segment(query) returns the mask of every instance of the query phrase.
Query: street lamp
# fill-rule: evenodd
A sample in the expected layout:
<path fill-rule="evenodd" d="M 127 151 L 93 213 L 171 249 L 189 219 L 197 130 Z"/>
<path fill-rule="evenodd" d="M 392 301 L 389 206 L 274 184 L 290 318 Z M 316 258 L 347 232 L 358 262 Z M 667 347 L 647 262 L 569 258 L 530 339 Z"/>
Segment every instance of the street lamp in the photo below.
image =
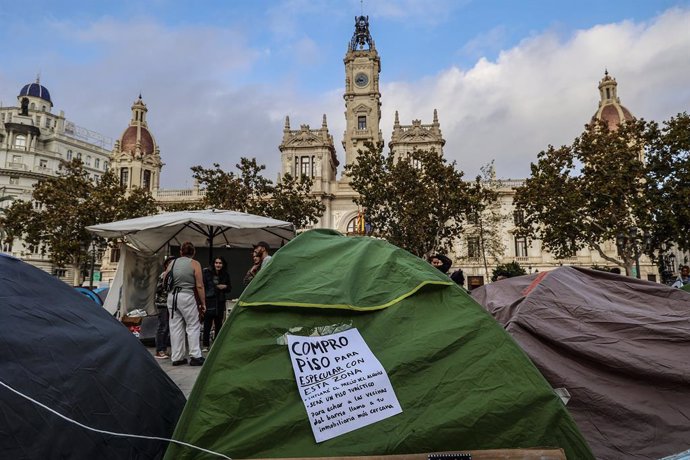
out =
<path fill-rule="evenodd" d="M 632 252 L 635 263 L 636 276 L 639 280 L 641 277 L 639 260 L 641 256 L 651 245 L 651 236 L 645 231 L 643 235 L 639 232 L 638 228 L 633 226 L 625 231 L 619 232 L 616 238 L 616 245 L 620 253 Z"/>

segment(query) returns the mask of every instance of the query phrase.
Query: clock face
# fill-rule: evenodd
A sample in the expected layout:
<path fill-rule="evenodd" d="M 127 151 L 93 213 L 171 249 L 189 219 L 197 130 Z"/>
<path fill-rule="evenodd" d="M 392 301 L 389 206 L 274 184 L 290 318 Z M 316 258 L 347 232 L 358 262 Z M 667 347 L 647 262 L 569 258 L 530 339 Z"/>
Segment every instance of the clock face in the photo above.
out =
<path fill-rule="evenodd" d="M 369 81 L 369 79 L 367 75 L 363 73 L 358 73 L 355 77 L 355 84 L 360 87 L 363 87 L 367 85 Z"/>

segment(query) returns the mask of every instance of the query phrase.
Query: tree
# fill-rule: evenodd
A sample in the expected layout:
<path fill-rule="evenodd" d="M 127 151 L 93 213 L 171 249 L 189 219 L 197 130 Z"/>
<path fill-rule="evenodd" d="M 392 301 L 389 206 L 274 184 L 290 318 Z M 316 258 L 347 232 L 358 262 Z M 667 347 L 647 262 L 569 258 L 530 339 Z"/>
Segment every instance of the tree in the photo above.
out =
<path fill-rule="evenodd" d="M 679 249 L 687 252 L 690 248 L 690 114 L 683 112 L 663 123 L 664 127 L 660 129 L 657 123 L 650 123 L 646 139 L 648 144 L 646 159 L 649 172 L 649 180 L 647 184 L 647 191 L 651 196 L 655 206 L 649 210 L 653 217 L 652 222 L 654 241 L 654 246 L 661 249 L 674 245 Z"/>
<path fill-rule="evenodd" d="M 481 174 L 476 177 L 469 190 L 473 203 L 473 211 L 468 217 L 468 224 L 464 231 L 466 238 L 474 240 L 486 274 L 489 274 L 489 262 L 496 263 L 502 259 L 506 249 L 501 236 L 501 230 L 507 217 L 502 213 L 497 188 L 501 183 L 495 179 L 493 161 L 480 169 Z"/>
<path fill-rule="evenodd" d="M 498 265 L 492 272 L 491 281 L 497 281 L 498 277 L 501 276 L 508 278 L 525 275 L 526 271 L 520 266 L 518 262 L 515 261 L 504 264 Z"/>
<path fill-rule="evenodd" d="M 319 198 L 311 195 L 312 180 L 304 175 L 297 179 L 286 172 L 281 182 L 275 185 L 261 174 L 266 167 L 257 163 L 255 159 L 242 158 L 236 166 L 238 173 L 223 171 L 216 162 L 210 170 L 199 165 L 192 167 L 193 176 L 206 192 L 203 203 L 207 207 L 233 210 L 270 217 L 291 222 L 299 229 L 317 222 L 319 217 L 323 214 L 325 207 Z"/>
<path fill-rule="evenodd" d="M 376 145 L 367 142 L 365 150 L 360 150 L 356 162 L 346 167 L 346 173 L 351 179 L 350 184 L 359 195 L 353 201 L 363 209 L 370 234 L 382 237 L 418 256 L 425 257 L 434 252 L 447 252 L 453 242 L 460 234 L 469 214 L 475 210 L 475 203 L 468 184 L 463 179 L 463 172 L 456 170 L 455 162 L 449 163 L 435 151 L 414 151 L 404 158 L 398 158 L 391 152 L 383 155 L 383 142 Z"/>
<path fill-rule="evenodd" d="M 531 164 L 531 176 L 517 189 L 514 202 L 518 212 L 524 213 L 524 219 L 517 229 L 528 237 L 542 240 L 543 247 L 561 258 L 574 256 L 579 249 L 586 248 L 597 251 L 603 259 L 626 268 L 629 275 L 637 256 L 634 245 L 628 245 L 619 249 L 619 259 L 608 255 L 604 249 L 604 243 L 616 240 L 617 235 L 628 233 L 632 227 L 646 232 L 652 229 L 650 212 L 652 201 L 647 189 L 650 179 L 641 156 L 648 131 L 648 124 L 643 120 L 626 121 L 615 129 L 609 129 L 604 122 L 596 121 L 586 126 L 585 131 L 569 146 L 563 146 L 557 149 L 552 146 L 539 153 L 537 164 Z"/>
<path fill-rule="evenodd" d="M 105 172 L 97 184 L 91 181 L 80 160 L 74 160 L 70 162 L 63 162 L 56 176 L 41 179 L 35 184 L 32 194 L 33 204 L 25 201 L 16 201 L 6 210 L 5 223 L 10 238 L 23 238 L 30 250 L 38 249 L 44 254 L 49 253 L 53 263 L 59 267 L 71 266 L 74 276 L 73 283 L 78 284 L 79 268 L 87 263 L 90 257 L 89 250 L 92 240 L 96 243 L 97 248 L 101 250 L 107 246 L 105 240 L 95 237 L 86 230 L 87 226 L 128 218 L 138 217 L 155 213 L 157 209 L 151 194 L 147 191 L 136 189 L 128 193 L 121 185 L 112 171 Z"/>

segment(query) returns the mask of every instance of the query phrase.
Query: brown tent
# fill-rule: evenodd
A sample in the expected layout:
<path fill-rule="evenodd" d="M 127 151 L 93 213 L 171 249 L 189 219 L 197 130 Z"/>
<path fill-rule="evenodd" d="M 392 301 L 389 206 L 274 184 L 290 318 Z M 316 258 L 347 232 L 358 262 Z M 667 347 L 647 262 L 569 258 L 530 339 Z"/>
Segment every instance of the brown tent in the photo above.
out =
<path fill-rule="evenodd" d="M 474 290 L 471 295 L 498 320 L 521 346 L 555 389 L 565 388 L 571 396 L 567 406 L 598 459 L 657 458 L 690 449 L 690 297 L 688 293 L 659 284 L 608 273 L 573 267 L 562 267 L 552 271 L 503 280 Z"/>

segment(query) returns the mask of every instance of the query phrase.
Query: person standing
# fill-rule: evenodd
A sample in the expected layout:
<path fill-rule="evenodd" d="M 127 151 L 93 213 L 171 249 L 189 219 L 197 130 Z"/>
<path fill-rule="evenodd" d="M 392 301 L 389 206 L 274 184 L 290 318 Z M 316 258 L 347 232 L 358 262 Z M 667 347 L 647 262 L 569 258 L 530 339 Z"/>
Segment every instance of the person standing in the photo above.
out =
<path fill-rule="evenodd" d="M 261 268 L 261 258 L 252 251 L 252 267 L 248 270 L 243 279 L 243 285 L 246 287 L 253 279 Z"/>
<path fill-rule="evenodd" d="M 213 326 L 215 330 L 215 337 L 217 337 L 222 326 L 225 310 L 225 302 L 227 293 L 231 290 L 231 284 L 226 262 L 223 257 L 216 257 L 212 266 L 204 269 L 203 274 L 204 287 L 206 299 L 206 311 L 204 317 L 203 342 L 203 347 L 202 351 L 208 351 L 210 344 L 210 337 L 211 327 Z"/>
<path fill-rule="evenodd" d="M 156 345 L 156 352 L 155 357 L 158 359 L 165 359 L 169 358 L 167 351 L 170 344 L 169 320 L 167 306 L 167 293 L 164 287 L 164 276 L 167 271 L 170 264 L 175 258 L 170 256 L 164 262 L 163 267 L 163 271 L 158 279 L 156 289 L 155 304 L 158 309 L 158 323 L 155 341 Z"/>
<path fill-rule="evenodd" d="M 169 315 L 169 321 L 171 345 L 171 355 L 173 367 L 188 363 L 185 355 L 185 331 L 188 345 L 190 358 L 189 362 L 190 366 L 201 366 L 204 361 L 200 346 L 200 334 L 201 330 L 199 318 L 199 313 L 205 312 L 205 296 L 201 266 L 198 261 L 194 260 L 195 248 L 191 242 L 184 242 L 180 248 L 180 256 L 170 266 L 168 271 L 172 271 L 173 283 L 173 290 L 168 293 L 167 304 Z M 200 303 L 200 309 L 196 306 Z"/>
<path fill-rule="evenodd" d="M 270 247 L 269 244 L 264 241 L 261 241 L 254 245 L 254 255 L 259 257 L 261 261 L 261 268 L 265 268 L 272 258 L 269 254 Z"/>
<path fill-rule="evenodd" d="M 671 287 L 680 288 L 690 283 L 690 268 L 687 264 L 680 267 L 680 274 L 678 278 Z"/>

